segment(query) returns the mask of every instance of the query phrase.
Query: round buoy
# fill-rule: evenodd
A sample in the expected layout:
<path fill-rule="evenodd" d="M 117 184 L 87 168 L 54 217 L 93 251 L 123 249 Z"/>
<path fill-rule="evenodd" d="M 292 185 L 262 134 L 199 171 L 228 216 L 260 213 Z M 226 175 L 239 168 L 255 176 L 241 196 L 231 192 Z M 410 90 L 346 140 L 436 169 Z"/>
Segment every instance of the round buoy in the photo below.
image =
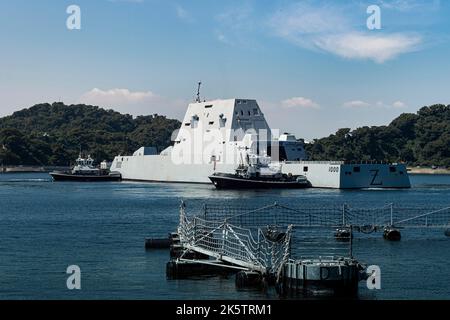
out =
<path fill-rule="evenodd" d="M 390 241 L 399 241 L 401 238 L 401 234 L 399 230 L 391 227 L 387 227 L 386 229 L 385 227 L 383 234 L 383 238 Z"/>
<path fill-rule="evenodd" d="M 334 235 L 337 241 L 349 241 L 351 240 L 353 236 L 349 228 L 338 228 L 335 233 Z"/>

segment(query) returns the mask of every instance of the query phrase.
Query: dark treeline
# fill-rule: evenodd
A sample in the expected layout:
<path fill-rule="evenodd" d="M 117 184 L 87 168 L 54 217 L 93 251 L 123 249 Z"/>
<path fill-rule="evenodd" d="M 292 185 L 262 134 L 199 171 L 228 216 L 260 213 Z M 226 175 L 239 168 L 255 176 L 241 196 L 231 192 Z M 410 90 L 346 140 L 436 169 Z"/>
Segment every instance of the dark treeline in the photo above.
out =
<path fill-rule="evenodd" d="M 0 164 L 9 165 L 69 165 L 76 159 L 81 148 L 83 153 L 90 154 L 98 162 L 106 159 L 110 160 L 118 154 L 129 154 L 145 144 L 155 146 L 160 150 L 170 145 L 172 132 L 180 127 L 179 120 L 172 120 L 160 115 L 142 116 L 134 118 L 130 115 L 124 115 L 114 111 L 86 105 L 72 105 L 68 106 L 61 103 L 52 104 L 39 104 L 27 109 L 15 112 L 11 115 L 0 119 Z"/>
<path fill-rule="evenodd" d="M 387 126 L 362 127 L 354 130 L 347 129 L 341 129 L 328 137 L 314 140 L 307 148 L 311 159 L 316 160 L 373 161 L 405 162 L 411 165 L 440 166 L 450 167 L 450 105 L 433 105 L 428 107 L 423 107 L 415 114 L 406 113 L 399 116 Z"/>
<path fill-rule="evenodd" d="M 142 116 L 134 118 L 130 115 L 124 115 L 114 111 L 86 105 L 65 105 L 61 102 L 51 104 L 41 104 L 16 112 L 11 115 L 0 119 L 0 164 L 9 165 L 69 165 L 78 155 L 80 146 L 84 153 L 89 153 L 97 162 L 106 159 L 110 160 L 118 154 L 130 154 L 141 146 L 156 146 L 160 151 L 171 144 L 171 134 L 180 127 L 180 122 L 160 115 Z M 424 107 L 415 114 L 402 114 L 387 126 L 362 127 L 355 130 L 341 129 L 328 137 L 315 140 L 306 147 L 311 160 L 379 161 L 404 162 L 414 165 L 423 165 L 450 166 L 450 106 L 434 105 L 429 107 Z"/>

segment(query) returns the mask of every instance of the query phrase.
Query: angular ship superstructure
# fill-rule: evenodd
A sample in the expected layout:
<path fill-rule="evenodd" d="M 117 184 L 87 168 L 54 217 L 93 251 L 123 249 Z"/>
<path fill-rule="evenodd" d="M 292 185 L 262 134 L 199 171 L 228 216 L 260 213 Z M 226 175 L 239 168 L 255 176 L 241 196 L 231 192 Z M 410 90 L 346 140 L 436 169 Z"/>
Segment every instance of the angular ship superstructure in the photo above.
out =
<path fill-rule="evenodd" d="M 234 173 L 237 167 L 247 164 L 251 156 L 256 155 L 270 156 L 273 162 L 281 165 L 282 172 L 286 174 L 306 176 L 312 187 L 337 188 L 410 188 L 410 182 L 405 164 L 383 164 L 369 163 L 349 164 L 337 161 L 308 161 L 303 141 L 290 134 L 278 134 L 275 130 L 271 130 L 256 100 L 238 99 L 198 101 L 190 103 L 173 145 L 158 154 L 154 147 L 142 147 L 131 156 L 116 156 L 110 170 L 120 172 L 123 180 L 194 183 L 210 183 L 208 176 L 216 172 L 225 173 Z"/>

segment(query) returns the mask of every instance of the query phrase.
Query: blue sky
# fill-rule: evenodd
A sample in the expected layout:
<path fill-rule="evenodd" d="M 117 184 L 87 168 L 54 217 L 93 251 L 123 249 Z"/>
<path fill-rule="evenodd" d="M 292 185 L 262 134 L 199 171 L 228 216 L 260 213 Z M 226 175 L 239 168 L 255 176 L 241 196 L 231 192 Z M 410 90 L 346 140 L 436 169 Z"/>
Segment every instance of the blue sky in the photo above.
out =
<path fill-rule="evenodd" d="M 40 102 L 90 103 L 135 115 L 159 113 L 182 119 L 187 102 L 192 101 L 198 79 L 203 81 L 202 96 L 207 99 L 240 97 L 257 99 L 271 126 L 307 139 L 325 136 L 339 128 L 386 124 L 402 112 L 414 112 L 424 105 L 450 102 L 450 1 L 425 0 L 273 1 L 200 1 L 127 0 L 13 1 L 0 0 L 0 117 Z M 81 30 L 67 30 L 66 25 L 66 7 L 76 3 L 81 9 Z M 377 4 L 381 10 L 381 30 L 369 30 L 366 25 L 368 5 Z"/>

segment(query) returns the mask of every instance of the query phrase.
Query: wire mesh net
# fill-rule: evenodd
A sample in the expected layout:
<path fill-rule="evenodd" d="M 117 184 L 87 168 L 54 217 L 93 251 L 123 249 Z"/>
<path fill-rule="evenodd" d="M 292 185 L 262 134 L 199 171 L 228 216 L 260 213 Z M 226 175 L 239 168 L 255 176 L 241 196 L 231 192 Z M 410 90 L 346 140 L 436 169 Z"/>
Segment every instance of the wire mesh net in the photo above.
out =
<path fill-rule="evenodd" d="M 288 259 L 336 259 L 352 257 L 353 231 L 368 233 L 387 226 L 418 227 L 449 227 L 450 208 L 432 209 L 426 207 L 410 208 L 396 207 L 392 204 L 376 208 L 356 208 L 346 205 L 342 205 L 293 208 L 276 203 L 257 208 L 249 207 L 206 204 L 199 210 L 189 213 L 184 204 L 181 206 L 179 231 L 181 242 L 190 250 L 199 250 L 211 256 L 254 270 L 276 272 Z"/>

